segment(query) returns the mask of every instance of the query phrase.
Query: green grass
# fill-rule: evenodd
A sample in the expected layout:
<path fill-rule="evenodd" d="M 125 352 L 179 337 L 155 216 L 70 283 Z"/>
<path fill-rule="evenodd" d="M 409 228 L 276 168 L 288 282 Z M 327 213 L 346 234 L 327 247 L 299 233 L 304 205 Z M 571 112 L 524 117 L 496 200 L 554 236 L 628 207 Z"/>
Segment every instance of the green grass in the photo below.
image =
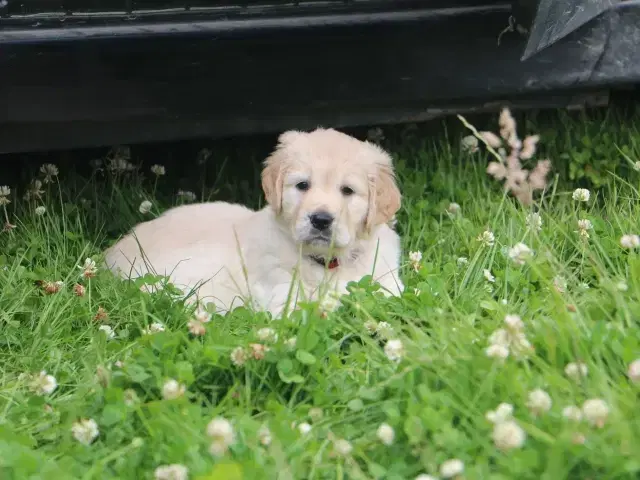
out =
<path fill-rule="evenodd" d="M 530 115 L 520 131 L 541 132 L 541 151 L 553 160 L 552 182 L 529 210 L 517 204 L 486 174 L 487 154 L 464 155 L 458 148 L 463 130 L 454 126 L 430 135 L 419 128 L 389 129 L 385 146 L 394 154 L 404 198 L 397 222 L 405 250 L 402 275 L 407 289 L 401 298 L 385 299 L 364 278 L 337 312 L 324 315 L 312 304 L 285 320 L 270 323 L 267 315 L 238 309 L 224 317 L 213 317 L 203 337 L 192 337 L 186 328 L 192 313 L 172 296 L 169 288 L 151 294 L 140 291 L 141 282 L 123 283 L 101 268 L 93 279 L 79 279 L 87 256 L 100 263 L 102 249 L 130 226 L 176 203 L 175 190 L 180 187 L 196 191 L 200 199 L 227 199 L 260 206 L 257 163 L 251 173 L 216 149 L 208 163 L 182 173 L 187 180 L 174 179 L 171 163 L 166 175 L 155 180 L 146 166 L 142 174 L 114 175 L 98 171 L 87 179 L 70 170 L 44 186 L 41 200 L 25 202 L 13 194 L 6 213 L 17 228 L 0 236 L 0 479 L 153 478 L 156 467 L 173 463 L 186 464 L 193 479 L 412 479 L 424 472 L 440 478 L 440 465 L 450 458 L 463 460 L 465 479 L 637 479 L 640 447 L 639 387 L 627 377 L 628 364 L 640 356 L 640 256 L 619 246 L 622 234 L 640 233 L 640 174 L 631 167 L 638 156 L 639 119 L 599 113 L 589 117 L 558 114 L 549 119 Z M 503 325 L 506 314 L 520 315 L 533 350 L 524 360 L 509 356 L 503 363 L 486 356 L 490 335 Z M 503 452 L 495 447 L 486 413 L 503 402 L 512 403 L 514 419 L 527 435 L 522 447 Z M 601 428 L 563 418 L 562 408 L 594 398 L 605 400 L 610 412 Z M 256 331 L 269 325 L 279 335 L 264 358 L 235 367 L 229 358 L 233 348 L 259 342 Z M 236 439 L 226 456 L 211 456 L 206 424 L 219 415 L 232 422 Z M 384 355 L 385 339 L 367 334 L 365 323 L 387 321 L 406 349 L 402 361 L 395 364 Z M 88 447 L 73 439 L 71 426 L 83 417 L 96 420 L 100 434 Z M 30 376 L 44 370 L 55 377 L 59 386 L 48 396 L 32 391 Z M 537 416 L 528 411 L 528 394 L 543 388 L 554 402 L 550 410 Z M 508 259 L 507 250 L 520 241 L 534 250 L 533 258 L 520 268 Z M 163 384 L 171 377 L 186 385 L 186 394 L 175 400 L 162 399 Z M 395 441 L 387 447 L 375 435 L 383 421 L 394 427 Z M 574 381 L 564 371 L 570 362 L 585 362 L 589 374 Z M 571 194 L 578 185 L 592 189 L 589 203 L 575 202 Z M 544 220 L 540 232 L 527 227 L 526 216 L 535 209 Z M 354 449 L 346 456 L 334 455 L 337 438 L 348 440 Z M 475 239 L 487 228 L 495 233 L 495 245 L 486 247 Z M 576 232 L 583 217 L 594 225 L 586 242 Z M 409 265 L 409 251 L 421 251 L 424 257 L 417 272 Z M 165 325 L 166 331 L 144 336 L 141 330 L 157 321 Z M 138 205 L 146 198 L 155 203 L 151 214 L 139 214 Z M 58 293 L 46 294 L 43 282 L 65 282 Z M 271 431 L 271 444 L 263 446 L 259 432 L 264 425 Z M 98 326 L 108 323 L 117 335 L 110 341 Z M 462 205 L 459 215 L 446 215 L 450 201 Z M 312 430 L 305 435 L 291 425 L 310 422 Z M 87 288 L 84 297 L 73 294 L 76 282 Z M 496 276 L 493 284 L 484 279 L 484 268 Z M 476 126 L 495 129 L 495 118 Z M 47 207 L 44 216 L 34 213 L 38 204 Z M 101 306 L 109 318 L 94 319 Z M 284 342 L 295 335 L 295 349 Z M 567 281 L 563 293 L 553 286 Z"/>

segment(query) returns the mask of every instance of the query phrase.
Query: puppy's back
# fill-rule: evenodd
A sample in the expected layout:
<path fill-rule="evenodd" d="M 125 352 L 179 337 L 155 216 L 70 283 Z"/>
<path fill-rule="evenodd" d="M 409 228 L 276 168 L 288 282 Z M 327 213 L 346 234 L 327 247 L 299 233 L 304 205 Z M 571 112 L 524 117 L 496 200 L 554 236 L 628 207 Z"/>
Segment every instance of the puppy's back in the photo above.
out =
<path fill-rule="evenodd" d="M 228 243 L 233 241 L 234 224 L 242 223 L 254 215 L 254 211 L 242 205 L 223 202 L 209 202 L 172 208 L 156 218 L 139 224 L 106 251 L 105 262 L 112 271 L 124 274 L 136 272 L 140 274 L 147 270 L 142 266 L 146 260 L 159 272 L 172 269 L 176 265 L 165 265 L 166 261 L 171 261 L 171 256 L 167 253 L 182 251 L 200 247 L 204 244 Z"/>

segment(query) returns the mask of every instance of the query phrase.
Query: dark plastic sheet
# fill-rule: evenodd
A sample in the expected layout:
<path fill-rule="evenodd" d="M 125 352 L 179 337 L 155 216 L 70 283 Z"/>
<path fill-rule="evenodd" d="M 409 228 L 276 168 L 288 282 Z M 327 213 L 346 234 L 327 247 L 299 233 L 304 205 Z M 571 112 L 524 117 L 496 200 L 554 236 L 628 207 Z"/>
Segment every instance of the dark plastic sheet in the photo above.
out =
<path fill-rule="evenodd" d="M 608 10 L 623 2 L 625 0 L 540 0 L 537 12 L 523 57 L 523 61 L 547 47 L 557 42 L 587 23 Z"/>

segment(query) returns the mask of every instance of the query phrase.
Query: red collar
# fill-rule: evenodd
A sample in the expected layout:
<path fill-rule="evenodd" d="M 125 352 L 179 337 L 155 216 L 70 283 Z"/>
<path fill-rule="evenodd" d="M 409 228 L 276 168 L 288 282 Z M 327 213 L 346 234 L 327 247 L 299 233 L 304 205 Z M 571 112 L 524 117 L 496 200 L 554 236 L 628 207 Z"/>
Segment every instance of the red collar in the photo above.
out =
<path fill-rule="evenodd" d="M 336 268 L 339 267 L 339 262 L 338 258 L 334 257 L 328 260 L 326 258 L 318 256 L 312 255 L 308 256 L 315 262 L 322 266 L 327 268 L 331 270 Z"/>

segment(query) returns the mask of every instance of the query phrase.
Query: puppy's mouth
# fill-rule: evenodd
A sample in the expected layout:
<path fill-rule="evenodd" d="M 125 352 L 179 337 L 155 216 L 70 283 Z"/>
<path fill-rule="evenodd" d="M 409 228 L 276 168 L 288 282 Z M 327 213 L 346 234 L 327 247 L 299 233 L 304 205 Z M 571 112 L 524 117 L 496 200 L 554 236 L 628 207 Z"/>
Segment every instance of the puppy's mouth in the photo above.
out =
<path fill-rule="evenodd" d="M 316 231 L 310 233 L 303 241 L 304 244 L 311 246 L 329 246 L 332 242 L 333 238 L 331 232 L 322 232 Z"/>
<path fill-rule="evenodd" d="M 348 246 L 348 242 L 346 242 L 334 233 L 333 237 L 330 233 L 318 232 L 320 233 L 311 233 L 300 242 L 310 251 L 312 251 L 323 254 L 331 250 L 331 251 L 336 252 L 341 251 Z"/>
<path fill-rule="evenodd" d="M 345 234 L 338 225 L 325 229 L 319 229 L 302 222 L 292 232 L 296 243 L 309 249 L 323 253 L 332 248 L 342 249 L 348 246 L 350 241 L 350 236 Z"/>

